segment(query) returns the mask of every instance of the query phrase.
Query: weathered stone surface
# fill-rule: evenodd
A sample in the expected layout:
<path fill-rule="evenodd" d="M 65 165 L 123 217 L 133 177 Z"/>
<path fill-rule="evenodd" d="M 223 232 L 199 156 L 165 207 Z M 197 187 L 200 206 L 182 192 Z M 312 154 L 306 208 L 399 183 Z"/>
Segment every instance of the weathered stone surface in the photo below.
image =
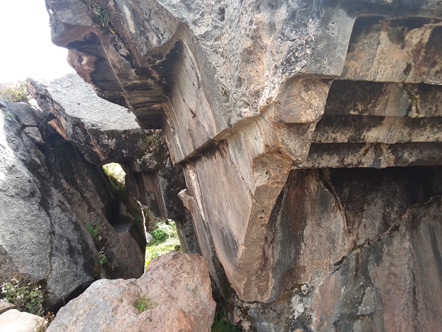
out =
<path fill-rule="evenodd" d="M 81 331 L 85 332 L 138 331 L 149 331 L 168 332 L 172 331 L 195 332 L 209 332 L 213 319 L 216 305 L 212 298 L 208 266 L 204 258 L 195 254 L 184 254 L 173 252 L 152 260 L 144 274 L 139 279 L 119 280 L 100 280 L 95 282 L 80 296 L 73 300 L 60 310 L 55 319 L 48 328 L 47 332 L 56 332 L 60 331 L 71 332 Z M 147 305 L 141 313 L 137 308 L 136 301 L 144 301 Z"/>
<path fill-rule="evenodd" d="M 133 115 L 129 113 L 126 108 L 119 106 L 97 97 L 92 88 L 88 85 L 77 75 L 69 74 L 62 78 L 47 83 L 47 87 L 40 83 L 30 80 L 28 86 L 33 97 L 37 100 L 39 107 L 51 116 L 49 123 L 65 140 L 73 142 L 77 148 L 89 162 L 96 164 L 105 163 L 112 161 L 126 161 L 143 155 L 146 146 L 145 139 L 152 133 L 141 129 L 135 120 Z M 150 156 L 153 161 L 156 156 Z M 161 156 L 157 158 L 165 158 Z"/>
<path fill-rule="evenodd" d="M 176 220 L 184 250 L 188 252 L 199 252 L 194 236 L 191 219 L 186 213 L 182 203 L 176 194 L 185 187 L 183 174 L 180 166 L 171 165 L 168 149 L 161 130 L 145 130 L 140 128 L 133 115 L 125 108 L 111 103 L 98 97 L 93 91 L 91 87 L 75 74 L 69 74 L 64 77 L 48 83 L 47 86 L 31 80 L 28 85 L 32 95 L 37 101 L 40 108 L 50 115 L 51 119 L 48 123 L 66 140 L 72 142 L 88 161 L 98 166 L 110 162 L 118 162 L 123 165 L 127 174 L 126 179 L 128 191 L 140 202 L 150 207 L 156 216 Z M 118 219 L 111 222 L 118 224 Z M 140 227 L 140 233 L 145 231 Z"/>
<path fill-rule="evenodd" d="M 366 174 L 350 168 L 376 168 L 442 165 L 440 87 L 442 7 L 439 0 L 417 1 L 346 0 L 338 1 L 185 1 L 167 0 L 98 2 L 109 14 L 110 20 L 118 33 L 112 34 L 91 22 L 92 13 L 84 2 L 73 4 L 69 21 L 65 16 L 67 10 L 56 11 L 62 0 L 46 0 L 51 13 L 54 43 L 71 49 L 71 62 L 82 77 L 110 100 L 122 99 L 144 128 L 163 128 L 173 162 L 183 165 L 187 188 L 179 194 L 192 215 L 201 251 L 210 260 L 210 272 L 218 288 L 226 297 L 229 292 L 224 282 L 224 273 L 235 293 L 238 309 L 233 312 L 245 327 L 262 331 L 309 331 L 319 318 L 334 310 L 349 312 L 334 328 L 339 331 L 369 331 L 371 326 L 352 322 L 353 312 L 348 301 L 319 308 L 315 314 L 303 314 L 303 306 L 287 293 L 305 283 L 317 287 L 333 273 L 334 265 L 355 252 L 356 248 L 370 250 L 390 222 L 384 216 L 400 219 L 398 213 L 426 201 L 408 197 L 417 192 L 428 200 L 440 193 L 440 168 L 414 170 L 372 171 L 373 183 L 367 182 Z M 395 324 L 393 315 L 374 317 L 378 331 Z M 370 283 L 366 299 L 360 298 L 369 308 L 378 290 Z M 422 178 L 429 172 L 424 190 L 412 177 Z M 348 196 L 355 186 L 360 186 L 358 197 Z M 115 76 L 110 83 L 103 78 L 112 70 Z M 384 189 L 376 188 L 376 178 L 385 179 L 378 184 Z M 332 181 L 338 173 L 341 184 Z M 380 265 L 388 275 L 388 266 Z M 366 308 L 354 311 L 364 314 Z"/>
<path fill-rule="evenodd" d="M 12 304 L 8 302 L 4 301 L 0 301 L 0 314 L 1 314 L 8 310 L 13 309 L 16 307 Z"/>
<path fill-rule="evenodd" d="M 117 203 L 107 179 L 102 170 L 88 163 L 83 156 L 53 130 L 47 123 L 47 114 L 24 104 L 13 104 L 2 101 L 1 111 L 0 180 L 1 184 L 0 203 L 2 210 L 0 217 L 0 260 L 2 264 L 1 280 L 7 280 L 19 274 L 22 279 L 37 282 L 43 282 L 46 291 L 45 304 L 52 307 L 76 291 L 82 289 L 103 273 L 107 275 L 130 277 L 142 275 L 143 269 L 143 253 L 138 243 L 130 236 L 122 237 L 111 224 L 120 217 L 109 207 Z M 96 246 L 86 228 L 88 224 L 98 227 L 103 243 L 103 249 L 108 259 L 108 264 L 104 265 L 102 271 L 98 262 Z"/>
<path fill-rule="evenodd" d="M 11 332 L 33 332 L 42 330 L 46 330 L 45 329 L 48 323 L 44 318 L 28 313 L 19 311 L 15 309 L 12 309 L 0 314 L 0 331 Z"/>
<path fill-rule="evenodd" d="M 328 331 L 332 330 L 341 331 L 419 331 L 418 322 L 437 331 L 441 326 L 439 306 L 417 308 L 421 297 L 429 296 L 428 303 L 438 302 L 438 286 L 442 281 L 439 271 L 441 194 L 442 188 L 440 167 L 430 168 L 404 168 L 380 170 L 304 170 L 293 171 L 285 188 L 272 223 L 273 235 L 268 241 L 267 263 L 274 267 L 273 274 L 282 276 L 274 287 L 275 291 L 283 295 L 265 304 L 241 304 L 249 313 L 258 331 Z M 403 314 L 411 321 L 402 326 L 396 320 Z M 435 290 L 434 297 L 429 295 L 426 287 Z M 365 319 L 366 328 L 359 326 L 361 319 Z M 395 314 L 386 314 L 386 306 Z M 407 305 L 414 306 L 410 314 Z"/>

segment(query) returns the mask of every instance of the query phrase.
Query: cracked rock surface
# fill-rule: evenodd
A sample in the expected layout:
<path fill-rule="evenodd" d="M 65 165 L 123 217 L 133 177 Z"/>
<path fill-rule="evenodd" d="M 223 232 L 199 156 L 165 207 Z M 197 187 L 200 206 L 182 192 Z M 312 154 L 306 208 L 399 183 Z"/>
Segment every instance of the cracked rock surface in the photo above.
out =
<path fill-rule="evenodd" d="M 101 168 L 89 163 L 70 143 L 66 141 L 48 124 L 49 114 L 23 103 L 17 104 L 1 101 L 0 108 L 0 205 L 2 209 L 0 216 L 0 260 L 2 268 L 1 280 L 6 281 L 18 276 L 23 280 L 41 283 L 45 291 L 45 304 L 49 307 L 58 305 L 77 291 L 82 290 L 101 275 L 118 277 L 135 277 L 142 274 L 144 257 L 141 245 L 128 233 L 118 233 L 111 225 L 110 206 L 118 203 L 107 178 Z M 86 228 L 87 224 L 100 228 L 100 234 L 106 242 L 104 250 L 110 266 L 100 266 L 98 259 L 98 250 L 90 234 Z"/>

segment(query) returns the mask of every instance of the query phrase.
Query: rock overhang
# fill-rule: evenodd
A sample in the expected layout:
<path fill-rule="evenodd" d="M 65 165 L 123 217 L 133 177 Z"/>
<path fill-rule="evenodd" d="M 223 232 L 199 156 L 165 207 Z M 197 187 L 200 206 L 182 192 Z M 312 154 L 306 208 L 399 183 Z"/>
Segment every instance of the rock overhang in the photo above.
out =
<path fill-rule="evenodd" d="M 54 43 L 70 48 L 70 62 L 84 79 L 95 86 L 101 96 L 125 105 L 135 114 L 142 128 L 164 128 L 173 162 L 183 164 L 188 188 L 185 199 L 194 217 L 198 222 L 200 245 L 206 257 L 218 256 L 230 282 L 240 298 L 246 301 L 267 301 L 278 295 L 279 281 L 268 266 L 274 263 L 268 256 L 269 223 L 283 189 L 293 171 L 300 169 L 333 168 L 378 168 L 419 165 L 441 165 L 441 113 L 439 102 L 442 77 L 441 40 L 442 9 L 437 1 L 291 1 L 269 2 L 255 1 L 181 2 L 168 0 L 154 1 L 114 1 L 111 6 L 103 1 L 97 1 L 108 13 L 116 32 L 112 33 L 92 23 L 89 2 L 69 0 L 76 5 L 70 7 L 77 22 L 67 18 L 55 5 L 61 1 L 46 0 L 51 13 Z M 210 239 L 202 232 L 210 232 Z"/>

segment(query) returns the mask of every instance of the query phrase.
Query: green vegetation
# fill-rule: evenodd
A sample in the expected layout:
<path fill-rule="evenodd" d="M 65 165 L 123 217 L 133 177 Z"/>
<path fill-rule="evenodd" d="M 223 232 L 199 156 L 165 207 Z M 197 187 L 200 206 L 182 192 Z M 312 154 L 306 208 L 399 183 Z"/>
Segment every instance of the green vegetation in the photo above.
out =
<path fill-rule="evenodd" d="M 113 34 L 117 33 L 115 28 L 109 20 L 109 16 L 106 10 L 96 3 L 92 1 L 88 0 L 87 0 L 90 8 L 93 13 L 93 21 L 100 26 Z"/>
<path fill-rule="evenodd" d="M 109 163 L 104 165 L 103 164 L 103 169 L 108 177 L 112 178 L 119 183 L 125 185 L 125 177 L 126 173 L 125 172 L 119 163 Z"/>
<path fill-rule="evenodd" d="M 43 315 L 43 293 L 41 289 L 41 286 L 36 283 L 27 282 L 20 281 L 16 279 L 12 279 L 11 281 L 6 282 L 1 285 L 1 294 L 4 299 L 8 302 L 15 305 L 17 309 L 21 311 L 25 311 L 37 315 Z"/>
<path fill-rule="evenodd" d="M 126 174 L 120 164 L 116 163 L 109 163 L 105 165 L 103 165 L 103 169 L 105 173 L 109 179 L 112 186 L 113 190 L 120 198 L 124 198 L 127 194 L 127 192 L 125 184 L 125 176 Z"/>
<path fill-rule="evenodd" d="M 93 241 L 96 246 L 98 246 L 102 240 L 103 239 L 100 233 L 100 227 L 98 224 L 94 226 L 90 223 L 89 222 L 86 226 L 86 228 L 92 237 Z"/>
<path fill-rule="evenodd" d="M 21 81 L 14 84 L 6 84 L 0 85 L 0 97 L 5 100 L 11 102 L 26 102 L 28 98 L 27 99 L 28 92 L 26 86 L 24 82 Z"/>
<path fill-rule="evenodd" d="M 106 265 L 104 264 L 110 263 L 108 258 L 106 254 L 107 242 L 103 237 L 100 232 L 100 225 L 95 225 L 95 226 L 90 223 L 86 224 L 86 228 L 90 234 L 93 240 L 95 246 L 98 252 L 98 264 L 101 266 Z M 112 271 L 117 267 L 117 263 L 113 262 L 109 265 Z"/>
<path fill-rule="evenodd" d="M 158 306 L 158 304 L 153 301 L 149 298 L 147 297 L 139 296 L 135 302 L 134 305 L 137 309 L 139 313 L 141 313 L 145 311 L 145 310 L 152 309 Z"/>
<path fill-rule="evenodd" d="M 160 221 L 155 224 L 155 229 L 150 233 L 154 236 L 155 240 L 146 246 L 145 261 L 145 265 L 146 269 L 151 260 L 157 257 L 167 253 L 178 248 L 180 244 L 176 228 L 176 225 L 174 221 Z"/>
<path fill-rule="evenodd" d="M 145 135 L 144 140 L 146 145 L 150 145 L 150 144 L 158 139 L 156 136 L 152 135 Z"/>
<path fill-rule="evenodd" d="M 216 312 L 213 324 L 211 330 L 213 332 L 241 332 L 240 328 L 231 324 L 224 316 Z"/>
<path fill-rule="evenodd" d="M 100 265 L 103 265 L 107 263 L 108 261 L 107 257 L 104 251 L 105 250 L 100 250 L 98 253 L 98 261 Z"/>

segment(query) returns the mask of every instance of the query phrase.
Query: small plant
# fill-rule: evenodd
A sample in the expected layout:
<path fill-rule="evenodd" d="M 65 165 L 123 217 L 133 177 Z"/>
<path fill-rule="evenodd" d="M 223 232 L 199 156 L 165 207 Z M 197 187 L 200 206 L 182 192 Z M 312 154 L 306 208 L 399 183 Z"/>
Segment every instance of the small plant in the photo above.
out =
<path fill-rule="evenodd" d="M 27 97 L 28 94 L 26 86 L 24 82 L 19 82 L 15 84 L 5 84 L 0 86 L 0 97 L 7 101 L 12 102 L 26 102 L 28 98 Z"/>
<path fill-rule="evenodd" d="M 140 314 L 146 310 L 155 308 L 155 307 L 159 305 L 150 299 L 150 298 L 142 296 L 139 296 L 135 302 L 134 305 L 137 309 Z"/>
<path fill-rule="evenodd" d="M 162 242 L 160 241 L 165 241 L 169 236 L 167 232 L 166 233 L 163 229 L 157 228 L 159 229 L 154 229 L 152 232 L 152 234 L 156 240 Z"/>
<path fill-rule="evenodd" d="M 240 328 L 232 324 L 222 315 L 216 312 L 213 324 L 211 330 L 211 332 L 241 332 Z"/>
<path fill-rule="evenodd" d="M 158 139 L 159 138 L 153 135 L 145 135 L 144 140 L 146 145 L 149 145 Z"/>
<path fill-rule="evenodd" d="M 100 250 L 98 253 L 98 261 L 101 266 L 107 263 L 108 261 L 107 257 L 104 251 L 105 250 Z"/>
<path fill-rule="evenodd" d="M 109 18 L 108 14 L 106 10 L 96 3 L 92 1 L 88 1 L 91 9 L 94 15 L 93 19 L 96 24 L 100 25 L 100 26 L 113 34 L 115 34 L 116 30 L 113 26 L 109 20 Z"/>
<path fill-rule="evenodd" d="M 100 227 L 98 224 L 94 226 L 90 223 L 89 222 L 86 226 L 86 228 L 92 237 L 93 241 L 96 246 L 98 246 L 102 240 L 103 239 L 100 233 Z"/>
<path fill-rule="evenodd" d="M 5 300 L 10 303 L 15 305 L 18 310 L 25 311 L 37 315 L 43 315 L 43 293 L 41 289 L 41 286 L 35 283 L 27 282 L 29 283 L 22 282 L 16 279 L 10 279 L 12 281 L 4 282 L 1 287 L 1 293 Z"/>
<path fill-rule="evenodd" d="M 155 258 L 161 255 L 159 252 L 155 251 L 153 252 L 146 252 L 145 261 L 145 267 L 147 267 L 150 262 L 151 261 Z"/>

